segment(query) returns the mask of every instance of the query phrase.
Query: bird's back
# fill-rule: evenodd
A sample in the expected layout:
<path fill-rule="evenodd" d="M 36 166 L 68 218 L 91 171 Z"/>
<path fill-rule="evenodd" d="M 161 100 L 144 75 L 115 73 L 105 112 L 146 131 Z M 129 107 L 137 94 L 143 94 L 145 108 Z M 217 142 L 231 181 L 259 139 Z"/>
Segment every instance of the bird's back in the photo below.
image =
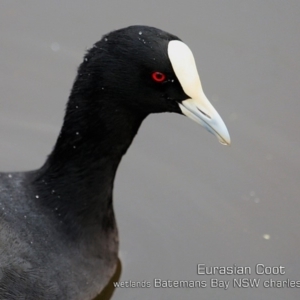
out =
<path fill-rule="evenodd" d="M 114 271 L 117 254 L 117 244 L 110 257 L 101 256 L 101 251 L 95 255 L 86 250 L 86 245 L 71 241 L 60 231 L 61 221 L 56 219 L 45 209 L 39 204 L 39 195 L 35 195 L 33 187 L 29 179 L 30 173 L 0 173 L 0 299 L 14 300 L 19 299 L 35 300 L 40 299 L 48 300 L 61 299 L 91 299 L 103 288 Z"/>

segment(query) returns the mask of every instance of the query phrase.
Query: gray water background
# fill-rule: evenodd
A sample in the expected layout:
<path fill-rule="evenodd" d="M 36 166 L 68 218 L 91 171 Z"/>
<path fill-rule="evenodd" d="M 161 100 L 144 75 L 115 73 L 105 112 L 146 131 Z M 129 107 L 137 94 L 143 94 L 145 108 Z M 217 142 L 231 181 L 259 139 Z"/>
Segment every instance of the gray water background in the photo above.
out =
<path fill-rule="evenodd" d="M 53 147 L 62 123 L 65 106 L 76 71 L 86 49 L 109 31 L 134 24 L 151 25 L 176 34 L 188 44 L 194 53 L 205 93 L 221 115 L 228 127 L 233 142 L 230 147 L 221 146 L 215 138 L 189 119 L 173 114 L 152 115 L 143 124 L 133 144 L 120 165 L 115 183 L 114 203 L 120 235 L 120 258 L 122 265 L 121 281 L 149 281 L 153 283 L 154 278 L 181 280 L 208 280 L 214 276 L 196 275 L 197 263 L 203 263 L 209 266 L 250 266 L 253 272 L 251 276 L 226 275 L 216 277 L 231 282 L 229 289 L 207 287 L 202 289 L 166 288 L 133 288 L 115 289 L 112 300 L 151 299 L 255 299 L 272 300 L 276 299 L 299 300 L 300 288 L 232 288 L 232 280 L 244 277 L 300 280 L 300 203 L 299 199 L 300 151 L 299 119 L 300 105 L 300 2 L 289 0 L 168 1 L 5 1 L 0 1 L 0 165 L 2 171 L 27 170 L 39 168 Z M 284 265 L 286 274 L 264 276 L 253 274 L 256 263 L 274 266 Z"/>

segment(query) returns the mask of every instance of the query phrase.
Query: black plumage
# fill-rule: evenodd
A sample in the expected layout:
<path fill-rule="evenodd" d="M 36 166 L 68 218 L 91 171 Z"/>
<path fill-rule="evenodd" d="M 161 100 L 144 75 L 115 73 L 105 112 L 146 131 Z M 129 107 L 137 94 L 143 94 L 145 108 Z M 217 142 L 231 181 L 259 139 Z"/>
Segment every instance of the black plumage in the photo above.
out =
<path fill-rule="evenodd" d="M 0 299 L 25 299 L 30 300 L 45 299 L 60 299 L 85 300 L 92 299 L 102 290 L 115 270 L 118 250 L 118 237 L 113 208 L 112 195 L 115 174 L 121 159 L 128 149 L 142 122 L 150 113 L 169 112 L 181 113 L 178 103 L 189 98 L 183 90 L 172 68 L 167 51 L 169 40 L 180 40 L 175 36 L 155 28 L 143 26 L 133 26 L 107 34 L 87 52 L 80 66 L 70 95 L 62 128 L 54 148 L 44 164 L 40 169 L 28 172 L 0 173 Z M 154 82 L 150 75 L 156 71 L 164 72 L 167 79 L 161 83 Z"/>

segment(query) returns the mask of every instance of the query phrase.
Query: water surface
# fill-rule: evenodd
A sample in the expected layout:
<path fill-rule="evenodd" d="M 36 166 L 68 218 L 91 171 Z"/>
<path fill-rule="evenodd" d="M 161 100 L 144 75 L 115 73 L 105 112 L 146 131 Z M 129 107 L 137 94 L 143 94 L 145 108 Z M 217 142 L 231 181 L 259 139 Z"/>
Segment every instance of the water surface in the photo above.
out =
<path fill-rule="evenodd" d="M 76 1 L 28 1 L 24 2 L 4 1 L 0 2 L 0 94 L 0 165 L 2 171 L 27 170 L 40 167 L 53 147 L 61 125 L 66 101 L 78 66 L 86 49 L 108 31 L 133 24 L 153 25 L 179 35 L 193 50 L 205 92 L 228 126 L 232 140 L 230 148 L 219 145 L 217 139 L 183 116 L 167 114 L 153 115 L 145 121 L 119 168 L 115 184 L 114 203 L 120 235 L 120 259 L 123 267 L 118 281 L 151 282 L 151 288 L 116 288 L 112 296 L 113 300 L 152 299 L 265 299 L 299 299 L 299 288 L 264 288 L 262 282 L 258 288 L 240 288 L 231 286 L 234 279 L 248 277 L 264 280 L 300 280 L 300 264 L 299 260 L 300 238 L 299 170 L 300 164 L 299 113 L 300 77 L 299 1 L 233 1 L 175 1 L 141 2 L 131 0 L 124 2 L 100 1 L 96 2 Z M 229 275 L 197 275 L 197 266 L 200 262 L 209 266 L 250 266 L 253 273 L 249 276 Z M 204 288 L 153 288 L 154 279 L 173 280 L 207 281 L 208 286 Z M 259 262 L 268 266 L 285 266 L 286 275 L 258 275 L 253 272 Z M 229 288 L 209 286 L 211 277 L 230 281 Z M 103 299 L 111 296 L 111 289 Z"/>

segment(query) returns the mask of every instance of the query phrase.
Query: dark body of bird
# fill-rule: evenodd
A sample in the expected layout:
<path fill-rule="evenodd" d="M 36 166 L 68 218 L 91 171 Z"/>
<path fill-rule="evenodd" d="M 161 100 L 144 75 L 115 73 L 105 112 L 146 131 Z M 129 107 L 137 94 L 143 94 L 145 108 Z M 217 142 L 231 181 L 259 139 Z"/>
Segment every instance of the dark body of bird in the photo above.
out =
<path fill-rule="evenodd" d="M 39 299 L 48 300 L 58 299 L 89 300 L 96 296 L 105 286 L 115 270 L 118 252 L 118 236 L 112 201 L 113 184 L 116 172 L 121 159 L 128 149 L 142 122 L 150 113 L 169 112 L 184 114 L 193 119 L 198 117 L 200 123 L 225 143 L 229 143 L 229 135 L 223 122 L 204 96 L 199 91 L 199 95 L 197 110 L 186 104 L 195 99 L 195 89 L 201 89 L 201 84 L 185 82 L 185 72 L 191 72 L 191 78 L 199 76 L 191 60 L 185 61 L 184 56 L 191 56 L 186 45 L 175 36 L 155 28 L 143 26 L 132 26 L 106 35 L 87 52 L 79 69 L 70 95 L 62 128 L 54 148 L 43 166 L 36 171 L 7 173 L 0 173 L 0 299 L 12 300 L 19 299 L 35 300 Z M 184 59 L 177 59 L 181 54 Z M 213 119 L 215 124 L 208 121 Z M 194 114 L 194 118 L 189 113 Z"/>

